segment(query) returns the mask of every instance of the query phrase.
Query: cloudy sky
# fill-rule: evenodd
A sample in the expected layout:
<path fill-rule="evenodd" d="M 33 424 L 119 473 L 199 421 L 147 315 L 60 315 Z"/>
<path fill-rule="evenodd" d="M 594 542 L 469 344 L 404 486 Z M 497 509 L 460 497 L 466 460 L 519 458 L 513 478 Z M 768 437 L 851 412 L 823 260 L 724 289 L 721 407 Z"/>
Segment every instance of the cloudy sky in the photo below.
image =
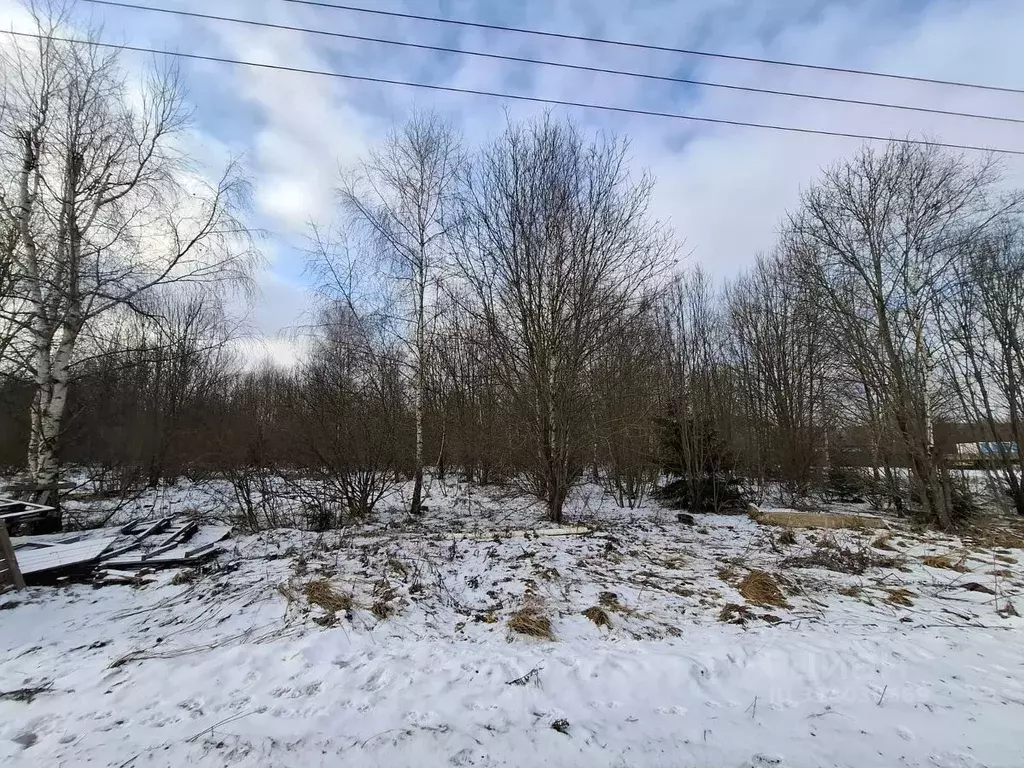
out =
<path fill-rule="evenodd" d="M 352 5 L 677 47 L 1024 89 L 1024 1 L 1007 0 L 348 0 Z M 496 136 L 508 118 L 528 117 L 544 107 L 525 103 L 206 62 L 182 61 L 195 108 L 195 152 L 213 176 L 228 155 L 243 155 L 256 185 L 253 224 L 268 231 L 262 244 L 268 261 L 250 323 L 275 357 L 287 357 L 288 345 L 276 337 L 298 321 L 307 304 L 300 253 L 310 221 L 330 221 L 339 164 L 351 163 L 416 106 L 438 109 L 460 127 L 470 147 Z M 926 136 L 939 141 L 1024 150 L 1024 125 L 843 105 L 527 65 L 91 4 L 81 1 L 78 15 L 103 23 L 103 38 L 142 46 L 304 68 L 639 109 L 884 136 Z M 688 257 L 722 280 L 736 273 L 772 244 L 781 217 L 821 167 L 857 149 L 858 141 L 558 107 L 589 129 L 608 129 L 630 136 L 637 167 L 650 169 L 658 179 L 655 208 L 684 241 Z M 571 42 L 300 5 L 283 0 L 126 0 L 131 3 L 354 34 L 680 77 L 1024 119 L 1024 96 Z M 1024 156 L 1005 159 L 1008 183 L 1024 186 Z M 7 27 L 18 22 L 16 1 L 0 0 Z"/>

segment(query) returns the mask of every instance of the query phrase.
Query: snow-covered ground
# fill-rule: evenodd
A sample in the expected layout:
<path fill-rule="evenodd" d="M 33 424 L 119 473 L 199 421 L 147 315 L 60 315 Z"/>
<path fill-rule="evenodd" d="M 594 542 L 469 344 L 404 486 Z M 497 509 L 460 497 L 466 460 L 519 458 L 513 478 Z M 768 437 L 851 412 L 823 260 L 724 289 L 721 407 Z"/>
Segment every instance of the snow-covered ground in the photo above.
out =
<path fill-rule="evenodd" d="M 413 523 L 385 511 L 377 524 L 322 535 L 288 529 L 233 537 L 221 559 L 199 571 L 165 572 L 143 587 L 72 584 L 0 596 L 0 760 L 11 766 L 537 766 L 883 767 L 900 766 L 1019 768 L 1024 764 L 1024 623 L 1009 606 L 1024 608 L 1024 553 L 1012 538 L 979 541 L 910 532 L 798 530 L 789 535 L 741 516 L 700 516 L 691 528 L 655 506 L 621 511 L 592 487 L 575 497 L 571 521 L 591 527 L 591 534 L 533 536 L 541 512 L 522 499 L 435 485 L 427 518 Z M 533 638 L 510 629 L 508 621 L 525 608 L 527 617 L 547 618 L 553 639 Z M 159 514 L 203 504 L 196 488 L 160 505 Z"/>

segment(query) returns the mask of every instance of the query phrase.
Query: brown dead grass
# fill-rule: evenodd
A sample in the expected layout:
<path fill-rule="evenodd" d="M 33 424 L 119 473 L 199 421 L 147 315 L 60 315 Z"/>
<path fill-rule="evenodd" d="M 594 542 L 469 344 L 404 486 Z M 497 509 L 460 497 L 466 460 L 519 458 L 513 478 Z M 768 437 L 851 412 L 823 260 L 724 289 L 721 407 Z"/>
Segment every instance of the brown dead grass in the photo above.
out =
<path fill-rule="evenodd" d="M 1001 562 L 1009 564 L 1017 564 L 1018 560 L 1011 556 L 998 554 L 994 555 L 994 559 Z"/>
<path fill-rule="evenodd" d="M 951 553 L 945 553 L 947 554 L 927 556 L 922 558 L 922 563 L 926 566 L 934 568 L 956 571 L 962 573 L 969 572 L 970 569 L 964 564 L 966 559 L 966 554 L 954 561 Z"/>
<path fill-rule="evenodd" d="M 872 548 L 890 551 L 896 551 L 890 542 L 890 533 L 882 533 L 873 540 L 870 545 Z"/>
<path fill-rule="evenodd" d="M 917 597 L 917 594 L 910 590 L 903 588 L 893 588 L 888 590 L 888 595 L 886 601 L 894 605 L 905 607 L 912 607 L 914 604 L 912 598 Z"/>
<path fill-rule="evenodd" d="M 601 606 L 594 606 L 583 611 L 583 615 L 592 621 L 596 626 L 611 629 L 612 625 L 608 614 Z"/>
<path fill-rule="evenodd" d="M 396 605 L 391 604 L 398 595 L 386 578 L 382 578 L 375 582 L 373 590 L 374 601 L 370 610 L 373 615 L 382 621 L 397 613 Z"/>
<path fill-rule="evenodd" d="M 1014 578 L 1014 572 L 1006 569 L 993 569 L 988 572 L 988 575 L 1004 578 Z"/>
<path fill-rule="evenodd" d="M 529 602 L 512 615 L 508 622 L 509 629 L 516 633 L 544 640 L 554 641 L 555 637 L 552 630 L 550 619 L 542 613 L 540 606 Z"/>
<path fill-rule="evenodd" d="M 540 567 L 536 572 L 539 577 L 546 581 L 554 581 L 560 579 L 561 575 L 558 570 L 553 567 Z"/>
<path fill-rule="evenodd" d="M 984 531 L 972 537 L 972 540 L 978 545 L 984 547 L 1000 549 L 1024 549 L 1024 536 L 1013 531 L 1004 531 Z"/>
<path fill-rule="evenodd" d="M 352 609 L 353 603 L 351 596 L 337 593 L 327 580 L 317 580 L 309 583 L 306 588 L 306 597 L 309 603 L 317 605 L 332 614 L 341 611 L 348 611 Z"/>
<path fill-rule="evenodd" d="M 685 568 L 687 564 L 687 560 L 682 557 L 667 557 L 661 560 L 661 564 L 667 569 L 672 570 L 681 570 Z"/>
<path fill-rule="evenodd" d="M 188 585 L 197 581 L 202 575 L 202 571 L 197 568 L 191 568 L 178 571 L 169 583 L 176 586 L 181 585 Z"/>
<path fill-rule="evenodd" d="M 739 575 L 735 568 L 729 566 L 725 566 L 717 571 L 717 575 L 719 579 L 731 585 L 735 585 L 738 580 Z"/>
<path fill-rule="evenodd" d="M 853 585 L 838 589 L 839 594 L 847 597 L 856 598 L 860 596 L 862 592 L 862 588 L 859 586 Z"/>
<path fill-rule="evenodd" d="M 786 528 L 839 529 L 863 530 L 870 529 L 884 529 L 888 526 L 881 518 L 869 516 L 832 514 L 785 512 L 761 512 L 756 515 L 751 514 L 752 519 L 763 525 L 781 526 Z"/>
<path fill-rule="evenodd" d="M 621 603 L 617 594 L 609 591 L 605 591 L 600 593 L 598 600 L 600 606 L 608 610 L 624 614 L 628 614 L 632 612 L 628 607 Z"/>
<path fill-rule="evenodd" d="M 768 572 L 754 570 L 739 583 L 738 590 L 750 604 L 763 607 L 789 607 L 777 582 Z"/>
<path fill-rule="evenodd" d="M 901 564 L 898 558 L 880 555 L 864 545 L 855 550 L 841 545 L 828 534 L 815 549 L 806 554 L 785 559 L 778 564 L 784 568 L 819 568 L 836 572 L 858 575 L 865 573 L 869 568 L 884 567 L 897 567 Z"/>
<path fill-rule="evenodd" d="M 734 624 L 742 625 L 755 616 L 748 607 L 731 603 L 724 606 L 719 615 L 718 619 L 720 622 Z"/>
<path fill-rule="evenodd" d="M 778 543 L 782 546 L 791 546 L 797 543 L 797 539 L 794 531 L 790 528 L 785 528 L 780 534 L 778 538 Z"/>
<path fill-rule="evenodd" d="M 1019 617 L 1020 614 L 1017 611 L 1013 603 L 1008 600 L 1005 600 L 1003 606 L 997 610 L 997 614 L 1002 618 Z"/>

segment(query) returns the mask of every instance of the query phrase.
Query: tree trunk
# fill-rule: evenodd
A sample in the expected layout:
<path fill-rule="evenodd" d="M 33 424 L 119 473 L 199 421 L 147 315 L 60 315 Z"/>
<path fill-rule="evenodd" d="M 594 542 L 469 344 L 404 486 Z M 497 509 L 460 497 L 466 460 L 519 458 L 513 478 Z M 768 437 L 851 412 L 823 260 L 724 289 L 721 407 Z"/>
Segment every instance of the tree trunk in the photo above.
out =
<path fill-rule="evenodd" d="M 35 533 L 49 533 L 62 530 L 62 514 L 59 501 L 58 485 L 60 481 L 59 445 L 64 413 L 67 401 L 70 362 L 78 332 L 72 324 L 63 328 L 63 336 L 51 363 L 50 341 L 46 334 L 37 335 L 35 342 L 35 360 L 37 395 L 33 405 L 31 424 L 29 465 L 31 480 L 36 489 L 34 502 L 54 507 L 54 511 L 45 516 L 34 528 Z"/>
<path fill-rule="evenodd" d="M 415 310 L 416 314 L 415 325 L 415 355 L 416 359 L 415 378 L 415 477 L 413 494 L 410 511 L 411 515 L 420 515 L 422 511 L 422 495 L 424 468 L 424 414 L 426 382 L 425 365 L 425 301 L 426 279 L 424 255 L 425 245 L 421 240 L 420 247 L 420 257 L 416 285 Z"/>

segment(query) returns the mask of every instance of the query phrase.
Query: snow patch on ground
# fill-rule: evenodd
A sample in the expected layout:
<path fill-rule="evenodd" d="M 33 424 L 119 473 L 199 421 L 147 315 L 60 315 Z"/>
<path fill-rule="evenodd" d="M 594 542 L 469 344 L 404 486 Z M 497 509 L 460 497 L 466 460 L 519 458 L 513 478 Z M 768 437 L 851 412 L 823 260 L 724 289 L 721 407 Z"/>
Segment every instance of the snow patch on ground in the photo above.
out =
<path fill-rule="evenodd" d="M 323 535 L 287 529 L 234 538 L 218 562 L 197 571 L 160 572 L 155 583 L 140 588 L 76 584 L 0 597 L 0 692 L 23 694 L 0 698 L 0 760 L 9 765 L 231 766 L 723 766 L 743 768 L 866 767 L 1019 768 L 1024 762 L 1019 726 L 1024 716 L 1024 621 L 999 610 L 1014 602 L 1024 610 L 1021 550 L 969 545 L 957 538 L 896 529 L 881 549 L 877 531 L 795 531 L 795 543 L 745 517 L 703 516 L 690 528 L 657 507 L 620 511 L 597 491 L 577 497 L 571 518 L 595 528 L 594 535 L 529 537 L 514 533 L 536 523 L 537 511 L 526 502 L 452 488 L 433 494 L 427 519 L 409 522 L 396 515 L 371 525 Z M 893 565 L 852 574 L 783 565 L 825 547 L 890 557 Z M 548 616 L 555 641 L 536 640 L 510 631 L 508 619 L 527 603 Z M 780 585 L 785 605 L 752 605 L 740 590 L 746 574 L 767 573 Z M 322 582 L 346 604 L 336 612 L 308 602 L 307 589 Z M 922 557 L 949 554 L 960 570 L 923 565 Z M 601 606 L 611 626 L 598 626 L 582 612 Z M 742 608 L 735 624 L 721 621 L 728 604 Z M 490 532 L 453 541 L 447 530 Z"/>

